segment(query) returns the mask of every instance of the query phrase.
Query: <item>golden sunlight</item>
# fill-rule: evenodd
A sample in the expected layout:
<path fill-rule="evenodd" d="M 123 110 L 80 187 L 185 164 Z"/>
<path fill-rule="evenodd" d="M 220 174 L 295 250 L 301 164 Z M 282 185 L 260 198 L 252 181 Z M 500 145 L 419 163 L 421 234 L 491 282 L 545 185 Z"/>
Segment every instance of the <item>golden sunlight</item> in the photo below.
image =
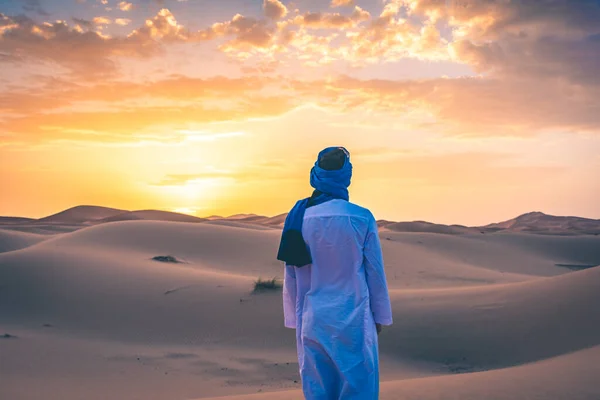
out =
<path fill-rule="evenodd" d="M 600 0 L 0 0 L 0 400 L 201 400 L 521 400 L 600 400 Z"/>

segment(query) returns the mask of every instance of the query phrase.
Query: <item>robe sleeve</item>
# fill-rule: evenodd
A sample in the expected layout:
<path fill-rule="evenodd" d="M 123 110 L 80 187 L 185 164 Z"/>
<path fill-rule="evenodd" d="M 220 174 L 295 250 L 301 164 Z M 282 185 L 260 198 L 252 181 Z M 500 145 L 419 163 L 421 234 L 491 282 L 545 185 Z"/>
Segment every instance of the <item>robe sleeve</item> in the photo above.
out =
<path fill-rule="evenodd" d="M 393 323 L 391 307 L 389 295 L 384 268 L 384 265 L 380 241 L 378 233 L 377 224 L 374 218 L 371 218 L 365 243 L 364 250 L 364 260 L 367 284 L 369 290 L 371 310 L 373 314 L 375 322 L 384 325 L 390 325 Z"/>
<path fill-rule="evenodd" d="M 295 329 L 297 324 L 296 317 L 297 289 L 295 270 L 296 267 L 285 264 L 283 292 L 284 327 Z"/>

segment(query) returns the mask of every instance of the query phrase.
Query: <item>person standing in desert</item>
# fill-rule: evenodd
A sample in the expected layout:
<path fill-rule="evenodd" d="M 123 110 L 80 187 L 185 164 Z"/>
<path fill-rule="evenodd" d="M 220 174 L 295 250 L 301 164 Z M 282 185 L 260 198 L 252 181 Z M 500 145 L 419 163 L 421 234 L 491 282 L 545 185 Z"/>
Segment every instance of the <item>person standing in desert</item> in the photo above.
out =
<path fill-rule="evenodd" d="M 285 262 L 283 297 L 285 327 L 296 329 L 298 359 L 304 395 L 307 400 L 373 400 L 379 397 L 378 335 L 384 325 L 392 325 L 392 315 L 376 221 L 370 211 L 349 202 L 348 188 L 351 182 L 352 168 L 348 151 L 342 147 L 330 147 L 320 152 L 310 175 L 311 186 L 315 189 L 311 197 L 298 201 L 286 218 L 277 259 Z"/>

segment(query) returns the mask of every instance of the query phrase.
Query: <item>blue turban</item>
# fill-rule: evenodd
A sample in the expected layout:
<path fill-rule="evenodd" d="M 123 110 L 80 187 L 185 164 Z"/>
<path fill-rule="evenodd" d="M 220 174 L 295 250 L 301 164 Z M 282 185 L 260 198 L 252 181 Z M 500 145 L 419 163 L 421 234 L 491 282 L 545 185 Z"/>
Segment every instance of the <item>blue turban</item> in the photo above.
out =
<path fill-rule="evenodd" d="M 347 150 L 342 147 L 329 147 L 320 152 L 310 174 L 310 184 L 315 190 L 312 196 L 298 201 L 289 213 L 285 221 L 279 248 L 277 259 L 283 261 L 287 264 L 299 267 L 312 263 L 312 257 L 302 235 L 302 230 L 304 215 L 307 208 L 335 199 L 349 200 L 348 188 L 351 182 L 352 166 Z M 346 156 L 342 168 L 335 170 L 325 170 L 319 166 L 319 161 L 323 155 L 338 149 L 342 150 Z"/>

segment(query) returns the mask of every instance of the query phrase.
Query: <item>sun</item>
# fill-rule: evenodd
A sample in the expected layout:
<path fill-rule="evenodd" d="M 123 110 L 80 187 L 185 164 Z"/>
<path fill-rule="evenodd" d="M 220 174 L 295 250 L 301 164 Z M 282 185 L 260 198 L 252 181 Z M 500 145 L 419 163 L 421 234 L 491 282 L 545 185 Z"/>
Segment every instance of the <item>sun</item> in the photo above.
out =
<path fill-rule="evenodd" d="M 212 178 L 207 178 L 193 179 L 181 184 L 175 184 L 160 187 L 162 197 L 167 204 L 165 208 L 170 211 L 190 215 L 197 216 L 200 210 L 206 211 L 210 206 L 214 204 L 215 199 L 225 195 L 232 180 L 228 178 Z"/>
<path fill-rule="evenodd" d="M 185 214 L 189 215 L 196 216 L 199 209 L 200 208 L 194 207 L 177 207 L 170 210 L 173 212 L 179 213 L 181 214 Z"/>

